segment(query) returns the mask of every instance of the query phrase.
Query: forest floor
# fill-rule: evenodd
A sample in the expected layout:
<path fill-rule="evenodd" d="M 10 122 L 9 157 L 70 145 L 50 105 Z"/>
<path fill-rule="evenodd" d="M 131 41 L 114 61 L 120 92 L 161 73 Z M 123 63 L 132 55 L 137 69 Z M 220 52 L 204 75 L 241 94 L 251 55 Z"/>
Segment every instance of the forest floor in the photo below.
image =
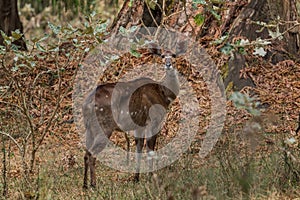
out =
<path fill-rule="evenodd" d="M 140 183 L 133 183 L 133 174 L 115 170 L 97 162 L 97 186 L 93 189 L 83 190 L 83 157 L 85 152 L 83 138 L 84 132 L 82 123 L 65 123 L 76 114 L 73 109 L 74 77 L 77 73 L 85 56 L 85 49 L 95 41 L 88 39 L 78 47 L 74 47 L 74 41 L 67 43 L 60 43 L 60 49 L 65 48 L 65 52 L 47 49 L 47 52 L 33 52 L 33 56 L 25 58 L 36 63 L 34 69 L 22 68 L 8 72 L 0 68 L 0 88 L 3 93 L 0 98 L 1 132 L 9 133 L 17 141 L 1 138 L 2 160 L 7 169 L 1 168 L 2 176 L 0 184 L 0 192 L 3 193 L 4 184 L 8 186 L 7 199 L 200 199 L 300 199 L 300 135 L 295 133 L 298 123 L 300 103 L 300 64 L 287 59 L 274 65 L 257 56 L 251 55 L 245 56 L 251 65 L 242 70 L 243 77 L 251 77 L 256 87 L 245 87 L 241 92 L 254 98 L 253 102 L 260 102 L 259 109 L 263 112 L 255 118 L 244 109 L 237 109 L 229 98 L 233 91 L 226 91 L 226 118 L 222 133 L 212 151 L 203 160 L 198 154 L 210 121 L 211 101 L 207 87 L 201 76 L 190 69 L 183 57 L 176 58 L 177 69 L 196 93 L 200 112 L 198 130 L 190 147 L 173 164 L 154 172 L 152 177 L 142 173 Z M 154 68 L 142 68 L 154 62 L 162 65 L 161 59 L 141 52 L 142 57 L 138 58 L 130 54 L 125 54 L 108 68 L 98 79 L 100 83 L 116 81 L 127 75 L 140 77 L 142 73 L 152 73 Z M 180 104 L 177 100 L 171 108 L 157 142 L 158 149 L 169 143 L 176 136 L 179 126 Z M 214 46 L 210 46 L 205 49 L 221 71 L 228 61 L 229 57 L 223 54 Z M 36 153 L 34 171 L 28 175 L 24 176 L 24 161 L 30 166 L 33 138 L 42 142 Z M 37 134 L 33 137 L 25 115 L 19 110 L 23 109 L 20 94 L 25 94 L 29 109 L 30 121 L 37 126 L 32 130 Z M 124 134 L 116 131 L 111 139 L 117 145 L 125 149 L 126 145 Z M 55 109 L 59 106 L 49 129 L 45 134 L 43 132 L 51 118 L 51 114 Z M 22 156 L 16 143 L 26 146 L 26 154 Z M 11 67 L 12 54 L 4 58 L 7 67 Z M 135 152 L 134 141 L 131 135 L 130 140 L 131 152 Z M 163 72 L 159 68 L 155 75 L 159 81 Z M 57 93 L 63 94 L 62 102 L 57 103 Z M 14 86 L 14 80 L 19 80 L 21 88 Z M 64 68 L 58 73 L 57 68 Z M 91 77 L 94 71 L 89 71 Z M 25 145 L 24 138 L 28 140 Z"/>
<path fill-rule="evenodd" d="M 256 100 L 266 107 L 257 121 L 247 111 L 235 108 L 231 101 L 227 100 L 227 112 L 225 124 L 222 135 L 212 151 L 205 159 L 200 159 L 198 153 L 209 121 L 210 109 L 210 102 L 207 89 L 200 77 L 189 79 L 199 98 L 199 108 L 201 112 L 199 119 L 200 128 L 190 148 L 175 162 L 166 168 L 156 171 L 151 179 L 147 174 L 141 176 L 141 182 L 136 184 L 132 180 L 133 174 L 121 172 L 98 163 L 97 172 L 97 189 L 82 190 L 83 176 L 83 164 L 84 146 L 82 140 L 82 131 L 74 124 L 64 123 L 64 121 L 72 118 L 72 96 L 70 92 L 62 102 L 58 120 L 43 141 L 43 143 L 36 156 L 36 171 L 31 177 L 32 181 L 30 187 L 27 180 L 22 179 L 22 166 L 20 156 L 15 146 L 11 144 L 9 164 L 7 169 L 8 175 L 9 195 L 10 199 L 34 198 L 38 195 L 40 199 L 193 199 L 210 199 L 243 198 L 247 196 L 251 199 L 296 199 L 300 196 L 299 179 L 299 135 L 295 135 L 299 111 L 300 93 L 300 65 L 290 61 L 286 61 L 273 65 L 258 59 L 257 65 L 251 66 L 245 69 L 245 73 L 252 78 L 256 86 L 255 88 L 245 88 L 242 93 L 254 92 Z M 168 143 L 176 134 L 178 119 L 179 104 L 175 103 L 167 117 L 167 121 L 158 139 L 158 148 Z M 124 75 L 141 62 L 146 64 L 153 57 L 139 59 L 127 54 L 108 71 L 102 78 L 110 74 L 109 81 L 113 81 L 120 76 L 116 72 L 124 65 L 121 63 L 129 63 L 123 71 Z M 63 85 L 72 82 L 76 61 L 73 65 L 67 66 L 67 73 L 62 77 Z M 125 148 L 125 139 L 123 133 L 114 133 L 112 140 L 118 145 Z M 48 60 L 39 60 L 39 66 L 50 70 L 54 65 Z M 249 122 L 257 122 L 264 128 L 258 131 Z M 293 137 L 297 142 L 290 144 L 286 142 Z M 134 152 L 134 142 L 131 136 L 131 151 Z M 8 80 L 2 78 L 2 83 Z M 54 82 L 53 89 L 58 82 Z M 182 62 L 178 58 L 176 62 Z M 190 73 L 190 77 L 196 77 Z M 250 141 L 251 146 L 246 145 Z"/>

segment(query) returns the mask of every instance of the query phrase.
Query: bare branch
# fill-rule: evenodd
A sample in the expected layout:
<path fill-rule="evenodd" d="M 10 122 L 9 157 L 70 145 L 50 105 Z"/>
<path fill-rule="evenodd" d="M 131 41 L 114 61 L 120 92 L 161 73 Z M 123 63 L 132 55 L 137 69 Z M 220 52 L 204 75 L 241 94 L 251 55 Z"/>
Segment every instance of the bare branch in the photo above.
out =
<path fill-rule="evenodd" d="M 23 152 L 21 147 L 17 141 L 9 134 L 5 132 L 1 131 L 0 130 L 0 134 L 7 136 L 12 142 L 13 140 L 13 142 L 18 148 L 21 153 Z"/>

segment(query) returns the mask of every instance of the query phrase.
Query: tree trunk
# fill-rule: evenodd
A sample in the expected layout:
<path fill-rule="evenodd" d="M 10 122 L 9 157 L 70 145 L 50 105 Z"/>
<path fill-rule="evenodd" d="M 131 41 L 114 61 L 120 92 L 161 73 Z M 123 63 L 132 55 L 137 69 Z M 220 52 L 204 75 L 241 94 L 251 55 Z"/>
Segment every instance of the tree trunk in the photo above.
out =
<path fill-rule="evenodd" d="M 128 28 L 132 26 L 138 25 L 142 25 L 148 27 L 158 27 L 161 23 L 163 15 L 162 16 L 163 0 L 158 0 L 156 5 L 150 5 L 143 0 L 135 0 L 131 5 L 131 0 L 125 0 L 125 1 L 122 7 L 110 28 L 110 33 L 112 34 L 116 34 L 120 27 Z M 169 5 L 172 3 L 166 0 L 166 4 Z"/>
<path fill-rule="evenodd" d="M 22 34 L 23 32 L 23 27 L 18 14 L 17 0 L 0 0 L 0 30 L 2 30 L 6 35 L 11 36 L 11 32 L 17 30 L 15 29 L 19 29 Z M 20 47 L 21 50 L 27 50 L 27 48 L 23 38 L 19 38 L 21 39 L 15 41 L 14 44 Z M 4 43 L 3 37 L 0 34 L 0 45 L 3 45 Z"/>
<path fill-rule="evenodd" d="M 231 40 L 237 37 L 241 37 L 246 38 L 250 41 L 254 41 L 258 38 L 265 39 L 271 39 L 270 30 L 274 33 L 278 32 L 276 23 L 280 25 L 278 27 L 280 33 L 284 33 L 282 39 L 274 39 L 271 44 L 264 59 L 274 64 L 287 59 L 299 61 L 300 40 L 300 25 L 293 27 L 296 23 L 298 16 L 295 0 L 251 0 L 242 10 L 238 16 L 233 22 L 233 25 L 229 31 Z M 253 82 L 249 79 L 239 79 L 239 71 L 248 65 L 251 65 L 250 60 L 247 64 L 247 60 L 244 55 L 235 52 L 229 63 L 229 75 L 225 80 L 225 84 L 233 83 L 234 89 L 239 90 L 246 86 L 253 86 Z M 268 25 L 275 21 L 274 27 L 265 27 L 257 24 L 262 22 Z"/>

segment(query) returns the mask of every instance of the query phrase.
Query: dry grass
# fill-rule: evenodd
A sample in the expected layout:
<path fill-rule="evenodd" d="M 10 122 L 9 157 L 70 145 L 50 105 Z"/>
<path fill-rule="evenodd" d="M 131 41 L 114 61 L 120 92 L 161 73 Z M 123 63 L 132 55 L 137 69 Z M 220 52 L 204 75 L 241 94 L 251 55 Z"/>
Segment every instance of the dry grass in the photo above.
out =
<path fill-rule="evenodd" d="M 11 174 L 8 179 L 9 189 L 8 199 L 125 199 L 296 199 L 300 194 L 299 183 L 292 183 L 285 168 L 284 153 L 279 151 L 267 154 L 258 151 L 254 156 L 241 147 L 240 149 L 240 140 L 232 136 L 223 136 L 220 143 L 206 160 L 199 160 L 197 154 L 186 153 L 177 161 L 170 166 L 155 172 L 151 178 L 148 174 L 143 174 L 139 183 L 132 182 L 132 174 L 125 173 L 114 170 L 98 163 L 97 168 L 97 187 L 94 189 L 82 190 L 83 172 L 83 151 L 80 145 L 74 146 L 66 152 L 64 147 L 60 146 L 59 143 L 64 144 L 63 140 L 57 144 L 47 144 L 39 154 L 38 171 L 26 181 L 20 176 L 15 176 Z M 12 163 L 18 157 L 12 157 L 11 159 Z"/>

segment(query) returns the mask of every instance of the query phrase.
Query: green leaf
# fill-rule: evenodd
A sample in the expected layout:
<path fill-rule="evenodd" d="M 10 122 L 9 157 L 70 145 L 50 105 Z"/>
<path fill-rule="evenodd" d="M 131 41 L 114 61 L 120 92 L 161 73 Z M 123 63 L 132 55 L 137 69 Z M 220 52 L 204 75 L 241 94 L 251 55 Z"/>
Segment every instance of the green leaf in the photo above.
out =
<path fill-rule="evenodd" d="M 83 32 L 83 33 L 88 35 L 92 35 L 94 32 L 93 28 L 90 26 L 86 28 Z"/>
<path fill-rule="evenodd" d="M 5 40 L 8 40 L 10 38 L 1 30 L 0 30 L 2 38 Z"/>
<path fill-rule="evenodd" d="M 204 0 L 193 0 L 193 4 L 196 4 L 207 5 L 206 1 Z"/>
<path fill-rule="evenodd" d="M 155 10 L 156 4 L 157 4 L 157 0 L 146 0 L 146 4 L 153 10 Z"/>
<path fill-rule="evenodd" d="M 292 145 L 297 143 L 297 140 L 293 137 L 289 138 L 288 137 L 285 141 L 286 144 Z"/>
<path fill-rule="evenodd" d="M 93 10 L 92 13 L 91 12 L 90 16 L 92 19 L 96 14 L 95 10 L 94 12 Z"/>
<path fill-rule="evenodd" d="M 12 31 L 12 35 L 13 41 L 19 40 L 22 36 L 24 34 L 20 33 L 21 32 L 17 29 L 16 31 Z"/>
<path fill-rule="evenodd" d="M 261 104 L 259 102 L 255 101 L 255 99 L 248 96 L 248 95 L 240 93 L 241 92 L 233 92 L 229 98 L 233 103 L 235 107 L 239 109 L 243 109 L 250 113 L 251 114 L 255 116 L 261 115 L 260 114 L 260 110 L 256 108 Z"/>
<path fill-rule="evenodd" d="M 98 25 L 97 25 L 94 30 L 95 33 L 93 34 L 100 33 L 104 33 L 107 29 L 107 27 L 108 23 L 102 23 Z"/>
<path fill-rule="evenodd" d="M 17 69 L 18 67 L 18 69 L 22 67 L 25 68 L 30 68 L 32 67 L 27 64 L 18 64 Z"/>
<path fill-rule="evenodd" d="M 210 11 L 215 18 L 216 19 L 219 21 L 220 21 L 221 17 L 215 10 L 211 9 Z"/>
<path fill-rule="evenodd" d="M 58 34 L 59 34 L 61 30 L 61 26 L 56 26 L 53 24 L 49 22 L 48 23 L 49 28 L 53 31 L 53 33 L 57 35 Z"/>
<path fill-rule="evenodd" d="M 58 52 L 59 51 L 59 47 L 54 47 L 56 46 L 52 47 L 49 49 L 49 51 L 54 52 Z"/>
<path fill-rule="evenodd" d="M 228 55 L 232 54 L 231 53 L 234 49 L 234 48 L 231 44 L 227 44 L 223 46 L 220 51 L 225 54 Z"/>
<path fill-rule="evenodd" d="M 19 67 L 16 65 L 14 65 L 11 69 L 11 71 L 15 72 L 18 71 Z"/>
<path fill-rule="evenodd" d="M 36 46 L 39 51 L 43 52 L 47 52 L 44 47 L 39 44 L 41 43 L 36 43 Z"/>
<path fill-rule="evenodd" d="M 134 49 L 131 48 L 130 50 L 130 54 L 138 58 L 142 57 L 141 56 L 141 54 Z"/>
<path fill-rule="evenodd" d="M 49 38 L 49 34 L 45 34 L 42 38 L 34 38 L 32 41 L 35 43 L 44 41 Z"/>
<path fill-rule="evenodd" d="M 259 47 L 260 48 L 256 47 L 255 48 L 253 54 L 254 55 L 258 55 L 262 57 L 263 57 L 268 53 L 263 49 L 265 48 Z"/>
<path fill-rule="evenodd" d="M 134 0 L 130 0 L 129 5 L 129 7 L 133 7 L 132 6 Z"/>
<path fill-rule="evenodd" d="M 223 35 L 225 36 L 222 36 L 219 38 L 213 41 L 212 44 L 217 44 L 217 45 L 222 43 L 226 40 L 228 39 L 228 35 Z"/>
<path fill-rule="evenodd" d="M 256 42 L 260 44 L 258 45 L 268 45 L 273 43 L 271 41 L 267 41 L 260 38 L 258 38 L 257 37 Z"/>
<path fill-rule="evenodd" d="M 130 26 L 129 32 L 132 33 L 136 31 L 137 30 L 137 26 L 132 26 L 131 28 Z"/>
<path fill-rule="evenodd" d="M 248 39 L 243 39 L 239 40 L 235 43 L 238 45 L 245 46 L 250 44 L 250 43 Z"/>
<path fill-rule="evenodd" d="M 84 27 L 89 27 L 89 23 L 88 22 L 84 22 Z"/>
<path fill-rule="evenodd" d="M 276 27 L 276 31 L 273 32 L 272 30 L 268 29 L 269 34 L 273 39 L 278 38 L 280 40 L 284 39 L 283 38 L 282 33 L 281 34 L 278 24 Z"/>
<path fill-rule="evenodd" d="M 238 50 L 239 53 L 245 55 L 246 55 L 247 52 L 246 51 L 244 47 L 239 47 Z"/>
<path fill-rule="evenodd" d="M 30 61 L 30 65 L 32 68 L 36 66 L 36 64 L 33 60 L 31 63 Z"/>
<path fill-rule="evenodd" d="M 197 14 L 194 19 L 195 23 L 199 26 L 201 26 L 203 24 L 205 20 L 205 16 L 201 14 Z"/>
<path fill-rule="evenodd" d="M 5 34 L 2 30 L 0 30 L 2 38 L 4 39 L 4 43 L 6 46 L 10 46 L 12 42 L 12 39 Z"/>
<path fill-rule="evenodd" d="M 6 53 L 6 49 L 5 46 L 0 45 L 0 54 L 5 54 Z"/>
<path fill-rule="evenodd" d="M 12 43 L 10 48 L 15 51 L 19 50 L 19 48 L 20 46 L 13 44 Z"/>
<path fill-rule="evenodd" d="M 127 31 L 122 25 L 119 29 L 119 31 L 122 35 L 126 36 L 124 35 L 127 35 Z"/>

